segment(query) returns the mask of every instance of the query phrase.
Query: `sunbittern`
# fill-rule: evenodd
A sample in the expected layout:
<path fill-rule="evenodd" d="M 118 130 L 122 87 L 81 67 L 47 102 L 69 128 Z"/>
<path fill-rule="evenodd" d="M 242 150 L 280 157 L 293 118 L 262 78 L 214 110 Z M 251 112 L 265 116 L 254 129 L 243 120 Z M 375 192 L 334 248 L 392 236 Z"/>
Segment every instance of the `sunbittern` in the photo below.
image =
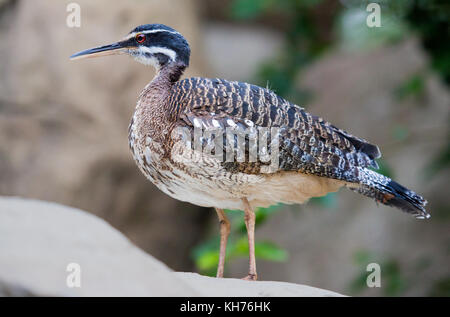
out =
<path fill-rule="evenodd" d="M 377 146 L 336 127 L 320 118 L 309 114 L 302 108 L 278 96 L 270 90 L 246 83 L 219 79 L 197 78 L 179 79 L 189 64 L 190 48 L 185 38 L 175 30 L 162 24 L 148 24 L 137 27 L 119 42 L 83 51 L 73 55 L 70 59 L 77 59 L 117 54 L 128 54 L 143 64 L 155 66 L 157 75 L 142 91 L 129 127 L 129 145 L 136 163 L 145 176 L 164 192 L 174 198 L 204 207 L 214 207 L 220 221 L 220 253 L 217 277 L 223 277 L 226 246 L 231 225 L 223 209 L 244 209 L 248 235 L 249 251 L 249 275 L 244 279 L 253 280 L 257 279 L 254 242 L 255 216 L 253 208 L 269 206 L 279 202 L 288 204 L 302 203 L 313 197 L 322 196 L 343 186 L 372 198 L 383 204 L 399 208 L 419 218 L 429 218 L 428 214 L 424 208 L 426 201 L 420 196 L 387 177 L 368 168 L 378 168 L 376 160 L 381 155 Z M 268 146 L 262 145 L 264 137 L 271 140 Z M 253 142 L 251 135 L 259 136 L 258 142 Z M 212 146 L 220 145 L 209 152 L 204 149 Z M 263 154 L 271 156 L 272 160 L 262 159 Z M 239 147 L 238 134 L 244 142 Z M 277 164 L 273 164 L 274 153 Z M 210 129 L 215 133 L 205 133 Z"/>

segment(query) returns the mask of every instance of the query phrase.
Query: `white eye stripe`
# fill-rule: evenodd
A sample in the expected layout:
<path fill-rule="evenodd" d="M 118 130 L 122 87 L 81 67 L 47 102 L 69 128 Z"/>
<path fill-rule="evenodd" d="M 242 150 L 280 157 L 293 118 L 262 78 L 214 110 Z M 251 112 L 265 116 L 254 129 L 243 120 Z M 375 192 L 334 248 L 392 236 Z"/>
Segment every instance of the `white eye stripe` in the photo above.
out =
<path fill-rule="evenodd" d="M 176 52 L 170 49 L 162 47 L 149 47 L 141 46 L 137 49 L 141 52 L 144 53 L 154 54 L 159 53 L 163 54 L 167 56 L 173 61 L 175 61 L 177 56 Z"/>
<path fill-rule="evenodd" d="M 163 29 L 158 29 L 156 30 L 146 30 L 141 32 L 137 32 L 137 33 L 141 33 L 148 34 L 162 32 L 168 32 L 168 33 L 180 35 L 180 33 L 176 31 L 172 31 Z"/>
<path fill-rule="evenodd" d="M 133 38 L 138 34 L 149 34 L 161 32 L 168 32 L 168 33 L 180 35 L 180 33 L 176 31 L 172 31 L 163 29 L 158 29 L 154 30 L 148 30 L 140 32 L 134 32 L 128 35 L 123 39 L 126 40 Z"/>

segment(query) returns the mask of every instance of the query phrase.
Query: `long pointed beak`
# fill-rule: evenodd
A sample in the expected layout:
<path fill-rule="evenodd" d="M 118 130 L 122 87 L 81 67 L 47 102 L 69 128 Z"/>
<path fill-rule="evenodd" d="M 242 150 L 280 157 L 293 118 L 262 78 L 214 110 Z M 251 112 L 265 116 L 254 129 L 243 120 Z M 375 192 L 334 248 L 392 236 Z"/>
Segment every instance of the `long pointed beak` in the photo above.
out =
<path fill-rule="evenodd" d="M 71 60 L 76 60 L 85 58 L 89 58 L 105 56 L 111 55 L 124 54 L 129 48 L 123 45 L 125 43 L 119 42 L 112 44 L 94 48 L 85 50 L 77 53 L 71 56 L 70 57 Z"/>

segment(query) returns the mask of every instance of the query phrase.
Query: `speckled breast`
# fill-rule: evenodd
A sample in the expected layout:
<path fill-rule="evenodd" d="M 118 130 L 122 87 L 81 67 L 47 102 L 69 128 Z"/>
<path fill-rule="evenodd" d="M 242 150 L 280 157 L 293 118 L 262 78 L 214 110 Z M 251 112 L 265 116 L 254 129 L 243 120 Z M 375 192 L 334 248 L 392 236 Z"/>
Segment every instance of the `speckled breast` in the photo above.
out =
<path fill-rule="evenodd" d="M 163 192 L 176 199 L 202 206 L 220 206 L 222 202 L 227 202 L 228 208 L 238 208 L 240 204 L 240 197 L 245 196 L 244 190 L 247 184 L 261 181 L 259 177 L 254 175 L 234 174 L 227 172 L 218 161 L 191 150 L 184 140 L 175 141 L 170 149 L 170 153 L 166 153 L 162 144 L 158 143 L 147 134 L 142 136 L 136 124 L 136 116 L 134 116 L 129 127 L 129 146 L 135 161 L 142 173 Z"/>
<path fill-rule="evenodd" d="M 162 145 L 156 142 L 154 142 L 150 135 L 142 135 L 140 131 L 137 129 L 136 120 L 136 113 L 132 119 L 129 126 L 129 146 L 135 161 L 139 168 L 145 176 L 155 184 L 157 185 L 163 181 L 162 174 L 158 171 L 165 168 L 162 165 L 162 158 L 164 155 L 164 151 Z"/>

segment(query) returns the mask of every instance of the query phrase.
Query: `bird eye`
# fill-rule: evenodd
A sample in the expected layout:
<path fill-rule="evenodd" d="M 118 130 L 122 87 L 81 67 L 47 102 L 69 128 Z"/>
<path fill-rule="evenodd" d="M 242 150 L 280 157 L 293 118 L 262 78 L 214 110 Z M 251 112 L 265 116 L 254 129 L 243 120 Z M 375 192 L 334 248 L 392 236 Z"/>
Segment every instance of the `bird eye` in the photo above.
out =
<path fill-rule="evenodd" d="M 142 43 L 146 40 L 146 36 L 144 34 L 140 33 L 141 34 L 137 34 L 135 37 L 135 38 L 138 43 Z"/>

